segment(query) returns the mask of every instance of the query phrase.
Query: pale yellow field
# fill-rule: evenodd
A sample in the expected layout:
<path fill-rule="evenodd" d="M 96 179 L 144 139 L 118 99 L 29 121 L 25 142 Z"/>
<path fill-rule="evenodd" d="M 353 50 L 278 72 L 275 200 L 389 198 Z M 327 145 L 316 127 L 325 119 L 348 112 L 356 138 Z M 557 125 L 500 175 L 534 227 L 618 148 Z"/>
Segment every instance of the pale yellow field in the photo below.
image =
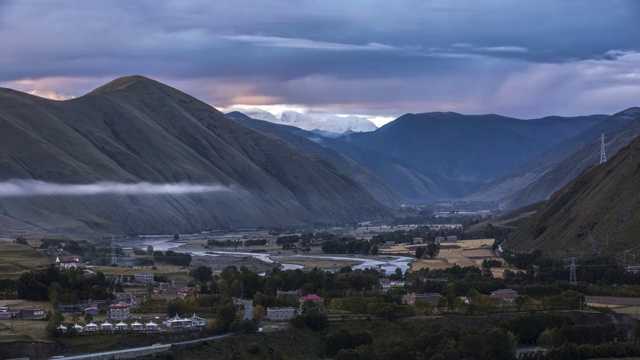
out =
<path fill-rule="evenodd" d="M 120 267 L 98 266 L 93 266 L 90 270 L 103 272 L 106 275 L 120 275 L 131 276 L 137 274 L 143 273 L 164 274 L 173 274 L 184 275 L 188 274 L 189 269 L 182 269 L 181 267 L 173 265 L 169 265 L 159 264 L 157 269 L 145 268 L 134 268 Z"/>
<path fill-rule="evenodd" d="M 333 268 L 340 268 L 346 266 L 353 266 L 362 263 L 358 261 L 340 261 L 328 259 L 293 257 L 279 256 L 274 258 L 279 262 L 284 263 L 293 263 L 303 265 L 307 269 L 311 269 L 315 267 L 322 269 Z"/>
<path fill-rule="evenodd" d="M 17 320 L 0 320 L 0 342 L 20 340 L 27 336 L 32 339 L 37 340 L 46 340 L 47 336 L 46 329 L 47 321 Z"/>
<path fill-rule="evenodd" d="M 481 267 L 483 260 L 495 259 L 500 260 L 499 257 L 492 254 L 491 249 L 494 239 L 476 239 L 474 240 L 462 240 L 455 242 L 446 242 L 441 245 L 441 249 L 438 256 L 433 259 L 422 259 L 414 261 L 411 265 L 412 270 L 418 270 L 423 268 L 438 269 L 445 269 L 457 265 L 462 267 L 471 266 Z M 409 245 L 404 245 L 400 244 L 387 248 L 381 249 L 381 253 L 391 253 L 413 255 L 417 247 L 426 246 L 425 244 Z M 505 269 L 503 268 L 496 268 L 491 271 L 495 274 L 493 275 L 501 277 Z"/>
<path fill-rule="evenodd" d="M 17 244 L 10 242 L 0 241 L 0 271 L 4 278 L 17 278 L 24 272 L 32 270 L 41 267 L 45 267 L 53 263 L 51 259 L 39 251 L 24 245 Z"/>

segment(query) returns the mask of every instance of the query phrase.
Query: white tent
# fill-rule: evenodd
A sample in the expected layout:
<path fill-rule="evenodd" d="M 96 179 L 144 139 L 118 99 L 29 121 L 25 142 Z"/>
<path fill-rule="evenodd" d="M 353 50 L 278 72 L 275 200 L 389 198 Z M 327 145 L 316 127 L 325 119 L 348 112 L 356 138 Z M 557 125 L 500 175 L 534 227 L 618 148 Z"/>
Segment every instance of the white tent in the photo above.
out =
<path fill-rule="evenodd" d="M 111 331 L 113 327 L 112 328 L 112 324 L 107 321 L 106 321 L 100 325 L 102 331 Z"/>
<path fill-rule="evenodd" d="M 116 329 L 119 330 L 127 330 L 128 328 L 128 324 L 125 323 L 121 321 L 122 322 L 117 323 L 116 325 Z"/>
<path fill-rule="evenodd" d="M 137 321 L 135 321 L 131 326 L 134 331 L 137 331 L 144 330 L 143 324 L 142 324 Z"/>
<path fill-rule="evenodd" d="M 73 327 L 74 330 L 79 333 L 83 332 L 83 327 L 80 325 L 76 323 Z"/>
<path fill-rule="evenodd" d="M 151 321 L 145 325 L 145 329 L 148 330 L 152 330 L 154 331 L 158 329 L 158 325 Z"/>
<path fill-rule="evenodd" d="M 85 331 L 88 332 L 96 332 L 98 329 L 98 325 L 92 322 L 85 326 Z"/>
<path fill-rule="evenodd" d="M 68 329 L 64 324 L 60 324 L 57 328 L 59 330 L 64 333 L 66 333 Z"/>

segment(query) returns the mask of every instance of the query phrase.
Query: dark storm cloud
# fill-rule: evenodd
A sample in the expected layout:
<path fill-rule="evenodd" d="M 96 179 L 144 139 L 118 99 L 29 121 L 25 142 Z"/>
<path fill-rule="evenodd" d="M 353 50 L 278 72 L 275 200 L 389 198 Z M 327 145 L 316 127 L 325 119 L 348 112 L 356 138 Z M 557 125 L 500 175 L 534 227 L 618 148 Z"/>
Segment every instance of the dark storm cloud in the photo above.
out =
<path fill-rule="evenodd" d="M 64 1 L 10 2 L 0 0 L 0 84 L 34 90 L 79 95 L 116 76 L 139 73 L 170 83 L 213 104 L 225 106 L 244 100 L 287 103 L 395 115 L 408 111 L 453 110 L 537 115 L 550 90 L 581 91 L 573 102 L 569 93 L 556 94 L 554 98 L 566 100 L 548 111 L 570 113 L 604 109 L 614 111 L 622 100 L 585 108 L 583 84 L 591 94 L 613 91 L 627 102 L 630 86 L 638 89 L 637 61 L 640 8 L 636 0 L 555 1 L 543 0 L 534 2 L 497 0 L 467 2 L 406 0 L 402 1 L 271 1 L 241 0 L 232 2 L 214 1 L 113 1 L 91 2 Z M 493 96 L 502 93 L 503 102 Z M 588 81 L 579 78 L 590 73 Z"/>

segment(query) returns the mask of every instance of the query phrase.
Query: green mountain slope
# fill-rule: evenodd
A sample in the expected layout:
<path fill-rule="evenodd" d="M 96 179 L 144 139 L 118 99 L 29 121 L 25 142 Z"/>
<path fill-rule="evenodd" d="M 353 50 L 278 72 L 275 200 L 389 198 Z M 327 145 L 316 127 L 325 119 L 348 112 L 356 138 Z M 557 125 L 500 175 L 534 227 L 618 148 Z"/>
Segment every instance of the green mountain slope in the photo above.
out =
<path fill-rule="evenodd" d="M 522 250 L 542 249 L 544 251 L 563 251 L 574 255 L 582 253 L 610 253 L 632 252 L 640 250 L 640 244 L 637 240 L 637 235 L 640 230 L 640 194 L 637 189 L 640 182 L 640 138 L 636 138 L 606 163 L 589 168 L 553 195 L 535 215 L 523 223 L 512 237 L 506 243 L 507 248 Z"/>
<path fill-rule="evenodd" d="M 325 162 L 302 153 L 280 140 L 240 125 L 208 105 L 184 93 L 144 77 L 134 76 L 118 79 L 80 98 L 61 102 L 47 100 L 7 89 L 0 89 L 0 180 L 19 178 L 66 183 L 92 183 L 97 181 L 170 183 L 178 182 L 223 184 L 232 190 L 210 194 L 171 196 L 118 196 L 114 195 L 51 197 L 0 198 L 0 224 L 18 221 L 28 228 L 51 232 L 150 233 L 194 232 L 206 229 L 288 225 L 316 222 L 342 222 L 384 217 L 388 211 L 354 181 Z"/>

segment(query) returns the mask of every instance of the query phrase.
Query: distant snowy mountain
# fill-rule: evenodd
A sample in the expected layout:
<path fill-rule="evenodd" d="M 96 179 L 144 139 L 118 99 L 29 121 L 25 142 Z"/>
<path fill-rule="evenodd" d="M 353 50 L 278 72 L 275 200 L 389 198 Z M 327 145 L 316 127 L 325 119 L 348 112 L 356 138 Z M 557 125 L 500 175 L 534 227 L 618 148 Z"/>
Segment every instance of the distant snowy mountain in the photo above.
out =
<path fill-rule="evenodd" d="M 378 128 L 374 123 L 364 117 L 352 116 L 342 116 L 327 114 L 305 114 L 294 111 L 284 111 L 279 118 L 271 113 L 260 109 L 236 109 L 251 118 L 279 124 L 294 126 L 304 130 L 313 131 L 317 131 L 324 134 L 333 134 L 340 135 L 345 133 L 358 132 L 367 132 L 374 131 Z"/>

